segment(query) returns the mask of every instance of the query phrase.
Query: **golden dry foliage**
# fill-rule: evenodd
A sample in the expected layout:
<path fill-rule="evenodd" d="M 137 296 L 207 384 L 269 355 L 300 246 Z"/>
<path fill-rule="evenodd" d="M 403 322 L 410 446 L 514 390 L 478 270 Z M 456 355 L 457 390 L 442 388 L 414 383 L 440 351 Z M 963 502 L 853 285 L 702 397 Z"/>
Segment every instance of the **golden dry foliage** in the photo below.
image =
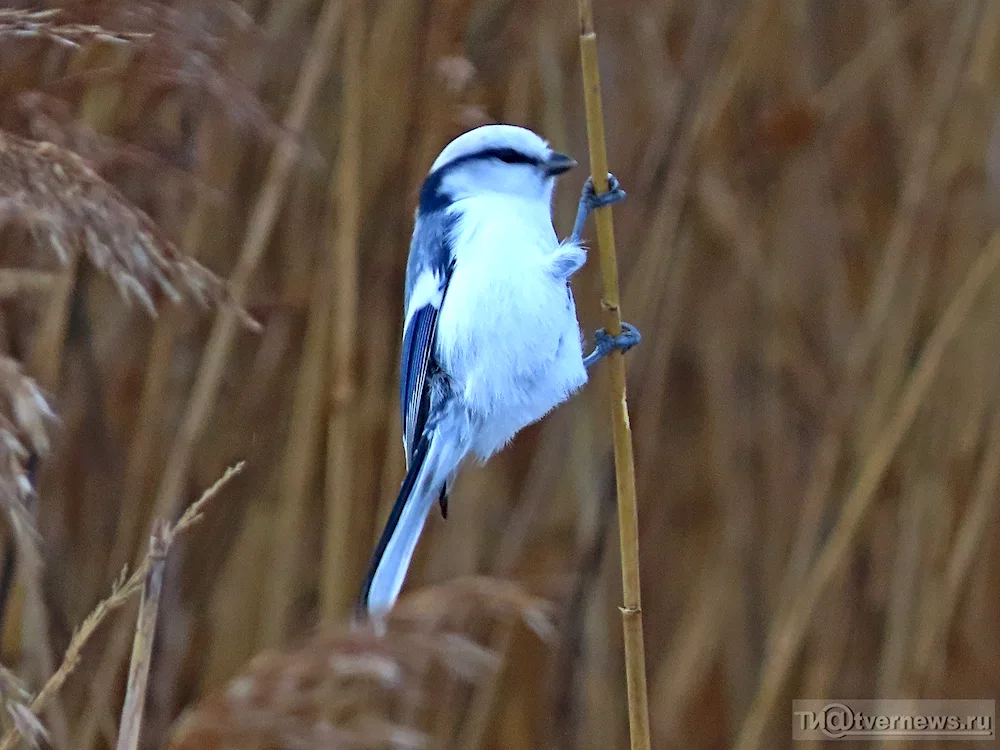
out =
<path fill-rule="evenodd" d="M 620 748 L 627 740 L 611 443 L 603 368 L 588 387 L 482 468 L 468 467 L 454 489 L 447 522 L 433 514 L 386 637 L 349 628 L 350 606 L 403 473 L 396 381 L 404 268 L 419 184 L 440 148 L 464 129 L 495 120 L 527 125 L 581 160 L 587 152 L 574 1 L 560 0 L 260 0 L 72 0 L 0 10 L 0 484 L 8 526 L 0 569 L 1 663 L 35 695 L 58 667 L 74 635 L 126 567 L 139 571 L 156 517 L 171 520 L 238 459 L 247 461 L 200 525 L 175 543 L 163 570 L 139 740 L 141 748 L 166 748 L 172 735 L 187 750 L 237 744 L 294 748 L 405 745 L 441 748 Z M 653 748 L 789 747 L 789 700 L 800 697 L 993 697 L 1000 691 L 1000 545 L 995 508 L 1000 477 L 1000 107 L 1000 4 L 989 0 L 702 0 L 595 3 L 609 160 L 629 199 L 614 209 L 623 316 L 644 334 L 626 360 L 639 509 L 643 615 Z M 0 678 L 7 723 L 61 750 L 115 747 L 137 614 L 122 606 L 95 630 L 35 723 L 13 681 Z M 587 341 L 601 321 L 596 256 L 572 281 Z M 556 227 L 568 232 L 586 169 L 563 178 L 554 203 Z M 553 635 L 538 640 L 519 624 L 545 600 Z M 236 303 L 262 324 L 257 333 L 239 324 Z M 161 314 L 123 303 L 120 291 Z"/>

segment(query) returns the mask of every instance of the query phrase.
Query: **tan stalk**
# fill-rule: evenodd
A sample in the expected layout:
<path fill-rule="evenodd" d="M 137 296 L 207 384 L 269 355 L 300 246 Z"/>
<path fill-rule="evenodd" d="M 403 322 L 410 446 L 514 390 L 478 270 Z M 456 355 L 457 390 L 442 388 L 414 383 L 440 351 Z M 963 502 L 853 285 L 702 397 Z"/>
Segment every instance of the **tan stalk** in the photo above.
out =
<path fill-rule="evenodd" d="M 194 384 L 167 460 L 155 504 L 154 517 L 172 518 L 178 510 L 194 450 L 212 411 L 233 341 L 241 326 L 237 308 L 245 300 L 249 284 L 267 248 L 294 167 L 298 162 L 301 135 L 332 61 L 334 41 L 340 23 L 342 4 L 333 0 L 327 0 L 320 13 L 283 125 L 282 134 L 269 162 L 265 179 L 249 221 L 240 256 L 230 280 L 230 291 L 235 304 L 220 308 L 205 348 L 205 354 L 199 366 Z"/>
<path fill-rule="evenodd" d="M 1000 267 L 1000 232 L 996 232 L 969 271 L 928 337 L 917 363 L 907 380 L 899 399 L 897 409 L 876 440 L 843 504 L 835 526 L 795 597 L 784 612 L 779 614 L 770 642 L 771 650 L 763 666 L 758 690 L 735 745 L 738 750 L 751 750 L 761 746 L 767 720 L 771 716 L 804 641 L 815 609 L 828 584 L 843 565 L 886 472 L 899 446 L 924 402 L 951 341 L 960 331 L 974 304 Z"/>
<path fill-rule="evenodd" d="M 96 606 L 74 633 L 64 654 L 62 662 L 28 706 L 31 713 L 37 716 L 53 699 L 80 661 L 84 647 L 100 625 L 110 613 L 127 603 L 140 589 L 151 566 L 148 555 L 127 579 L 123 570 L 110 595 Z M 243 468 L 244 464 L 241 462 L 230 468 L 189 507 L 170 531 L 171 539 L 187 530 L 201 519 L 204 508 Z M 0 740 L 0 750 L 13 750 L 21 733 L 21 727 L 16 724 Z"/>
<path fill-rule="evenodd" d="M 292 415 L 286 449 L 281 468 L 280 500 L 275 521 L 275 545 L 271 555 L 272 565 L 263 598 L 264 614 L 259 630 L 261 647 L 274 647 L 281 644 L 288 628 L 301 566 L 301 547 L 293 541 L 300 538 L 307 511 L 312 478 L 318 458 L 327 375 L 327 359 L 331 279 L 328 258 L 322 256 L 317 259 L 318 278 L 313 287 L 303 348 L 294 390 Z"/>
<path fill-rule="evenodd" d="M 60 277 L 58 273 L 28 269 L 21 269 L 5 268 L 0 270 L 0 299 L 6 299 L 15 298 L 19 296 L 40 293 L 47 293 L 59 284 Z"/>
<path fill-rule="evenodd" d="M 611 400 L 624 606 L 622 612 L 631 749 L 644 750 L 650 748 L 648 706 L 641 608 L 638 536 L 638 520 L 631 432 L 627 407 L 625 365 L 622 353 L 616 350 L 607 359 Z M 593 25 L 593 13 L 590 0 L 578 0 L 581 60 L 591 168 L 595 192 L 600 193 L 608 191 L 607 162 L 597 52 L 597 40 Z M 621 333 L 617 262 L 612 215 L 609 206 L 595 211 L 606 329 L 614 336 Z"/>
<path fill-rule="evenodd" d="M 152 647 L 166 562 L 171 536 L 171 532 L 166 522 L 158 521 L 154 526 L 147 553 L 148 564 L 142 591 L 138 619 L 136 624 L 131 661 L 116 750 L 137 750 L 152 654 Z"/>
<path fill-rule="evenodd" d="M 345 37 L 344 112 L 338 168 L 331 182 L 329 235 L 332 241 L 334 281 L 329 323 L 331 334 L 329 367 L 332 375 L 330 409 L 327 433 L 327 462 L 325 482 L 326 519 L 321 594 L 323 625 L 332 627 L 344 614 L 354 595 L 356 583 L 349 574 L 352 549 L 352 485 L 354 418 L 357 398 L 353 366 L 358 325 L 359 230 L 362 213 L 361 202 L 362 105 L 364 96 L 366 21 L 364 4 L 355 1 L 348 12 Z"/>

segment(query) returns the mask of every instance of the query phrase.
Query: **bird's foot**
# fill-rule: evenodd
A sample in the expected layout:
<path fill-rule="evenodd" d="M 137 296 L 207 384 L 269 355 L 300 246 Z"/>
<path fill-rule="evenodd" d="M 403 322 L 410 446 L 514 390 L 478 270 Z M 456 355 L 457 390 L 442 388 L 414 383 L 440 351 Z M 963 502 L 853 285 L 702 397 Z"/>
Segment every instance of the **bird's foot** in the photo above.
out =
<path fill-rule="evenodd" d="M 618 350 L 624 353 L 641 342 L 641 335 L 637 329 L 630 324 L 622 322 L 621 326 L 622 330 L 619 335 L 613 336 L 603 329 L 599 329 L 595 334 L 595 349 L 591 354 L 584 358 L 584 364 L 588 369 L 613 351 Z"/>
<path fill-rule="evenodd" d="M 612 174 L 608 172 L 608 191 L 600 194 L 596 193 L 592 177 L 588 177 L 582 190 L 581 197 L 581 203 L 586 202 L 588 210 L 592 210 L 619 202 L 626 198 L 626 192 L 621 187 L 618 179 Z"/>
<path fill-rule="evenodd" d="M 571 239 L 575 241 L 579 241 L 584 226 L 589 215 L 594 209 L 620 202 L 626 198 L 626 192 L 622 189 L 618 180 L 614 175 L 608 173 L 608 191 L 598 194 L 595 190 L 592 177 L 588 177 L 582 190 L 576 219 Z"/>

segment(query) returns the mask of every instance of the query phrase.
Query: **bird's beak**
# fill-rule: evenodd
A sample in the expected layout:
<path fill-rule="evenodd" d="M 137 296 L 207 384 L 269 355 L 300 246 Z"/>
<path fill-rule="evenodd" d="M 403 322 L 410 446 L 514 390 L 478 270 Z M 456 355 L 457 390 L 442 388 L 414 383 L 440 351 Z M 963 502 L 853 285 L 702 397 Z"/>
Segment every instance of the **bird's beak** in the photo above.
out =
<path fill-rule="evenodd" d="M 552 152 L 547 160 L 544 164 L 544 171 L 549 176 L 554 176 L 562 174 L 577 166 L 577 161 L 568 155 L 556 152 Z"/>

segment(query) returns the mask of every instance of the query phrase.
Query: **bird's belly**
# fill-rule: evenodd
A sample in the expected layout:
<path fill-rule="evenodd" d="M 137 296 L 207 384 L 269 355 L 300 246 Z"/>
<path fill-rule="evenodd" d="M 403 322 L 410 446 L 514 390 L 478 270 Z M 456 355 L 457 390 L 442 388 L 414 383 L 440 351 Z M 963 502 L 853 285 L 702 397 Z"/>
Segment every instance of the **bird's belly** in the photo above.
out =
<path fill-rule="evenodd" d="M 565 283 L 551 275 L 543 262 L 500 263 L 489 269 L 470 264 L 455 269 L 438 322 L 437 342 L 439 362 L 452 378 L 479 428 L 474 451 L 484 459 L 504 445 L 518 430 L 537 420 L 568 397 L 586 381 L 580 333 L 574 304 Z"/>

